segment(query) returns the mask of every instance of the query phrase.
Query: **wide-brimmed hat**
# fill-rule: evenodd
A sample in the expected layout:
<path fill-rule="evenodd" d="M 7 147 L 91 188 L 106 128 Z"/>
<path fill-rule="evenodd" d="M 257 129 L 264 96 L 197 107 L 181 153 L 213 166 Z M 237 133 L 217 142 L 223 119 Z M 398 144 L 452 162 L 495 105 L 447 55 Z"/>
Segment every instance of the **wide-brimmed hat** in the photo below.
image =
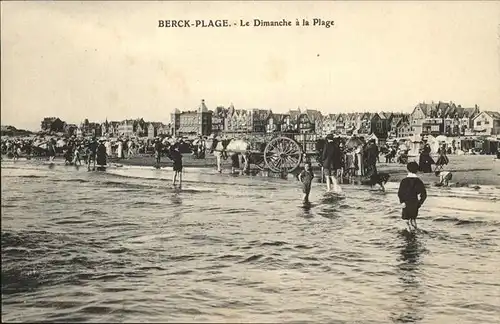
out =
<path fill-rule="evenodd" d="M 333 140 L 334 137 L 333 134 L 328 134 L 326 137 L 327 140 Z"/>

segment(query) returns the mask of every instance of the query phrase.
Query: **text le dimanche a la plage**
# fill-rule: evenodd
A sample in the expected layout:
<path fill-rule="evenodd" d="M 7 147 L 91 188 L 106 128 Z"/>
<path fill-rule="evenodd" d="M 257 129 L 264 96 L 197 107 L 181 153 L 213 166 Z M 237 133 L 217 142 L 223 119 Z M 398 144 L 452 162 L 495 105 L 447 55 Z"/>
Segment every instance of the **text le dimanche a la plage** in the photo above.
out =
<path fill-rule="evenodd" d="M 245 28 L 256 27 L 317 27 L 330 28 L 335 26 L 335 22 L 332 20 L 327 20 L 320 18 L 306 19 L 308 18 L 298 18 L 294 20 L 281 19 L 281 20 L 244 19 L 240 19 L 236 21 L 232 21 L 224 19 L 208 20 L 172 19 L 162 20 L 158 20 L 158 27 L 161 28 L 216 28 L 239 27 Z"/>

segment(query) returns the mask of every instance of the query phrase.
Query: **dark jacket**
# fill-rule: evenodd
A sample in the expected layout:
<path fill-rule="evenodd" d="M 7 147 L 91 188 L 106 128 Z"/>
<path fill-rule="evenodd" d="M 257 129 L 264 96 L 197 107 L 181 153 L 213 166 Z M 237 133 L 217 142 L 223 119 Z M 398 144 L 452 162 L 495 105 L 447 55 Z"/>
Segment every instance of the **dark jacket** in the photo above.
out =
<path fill-rule="evenodd" d="M 405 203 L 408 205 L 419 207 L 423 204 L 427 197 L 425 186 L 421 179 L 417 177 L 405 177 L 400 183 L 398 194 L 399 199 L 401 203 Z M 420 198 L 418 197 L 420 194 Z"/>
<path fill-rule="evenodd" d="M 326 169 L 332 169 L 336 170 L 342 168 L 342 160 L 341 162 L 342 156 L 341 151 L 338 142 L 334 141 L 326 141 L 323 150 L 322 155 L 323 167 Z"/>

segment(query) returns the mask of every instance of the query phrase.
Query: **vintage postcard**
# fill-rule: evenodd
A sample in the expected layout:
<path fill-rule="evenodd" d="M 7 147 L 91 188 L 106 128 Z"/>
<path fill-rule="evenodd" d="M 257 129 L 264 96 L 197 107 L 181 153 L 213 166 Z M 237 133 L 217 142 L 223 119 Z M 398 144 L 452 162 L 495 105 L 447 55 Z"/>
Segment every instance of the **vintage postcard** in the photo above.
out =
<path fill-rule="evenodd" d="M 1 1 L 1 156 L 2 322 L 325 323 L 498 323 L 500 292 L 500 1 Z"/>

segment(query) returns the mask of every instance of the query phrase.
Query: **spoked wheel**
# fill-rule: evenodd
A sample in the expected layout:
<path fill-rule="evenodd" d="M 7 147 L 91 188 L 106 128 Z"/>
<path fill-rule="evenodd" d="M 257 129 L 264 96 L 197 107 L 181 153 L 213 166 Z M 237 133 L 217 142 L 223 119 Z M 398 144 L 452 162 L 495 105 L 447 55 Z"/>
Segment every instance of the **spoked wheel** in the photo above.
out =
<path fill-rule="evenodd" d="M 269 142 L 264 151 L 264 157 L 266 165 L 271 171 L 288 173 L 292 172 L 299 167 L 302 156 L 302 151 L 298 143 L 287 137 L 277 137 Z"/>

